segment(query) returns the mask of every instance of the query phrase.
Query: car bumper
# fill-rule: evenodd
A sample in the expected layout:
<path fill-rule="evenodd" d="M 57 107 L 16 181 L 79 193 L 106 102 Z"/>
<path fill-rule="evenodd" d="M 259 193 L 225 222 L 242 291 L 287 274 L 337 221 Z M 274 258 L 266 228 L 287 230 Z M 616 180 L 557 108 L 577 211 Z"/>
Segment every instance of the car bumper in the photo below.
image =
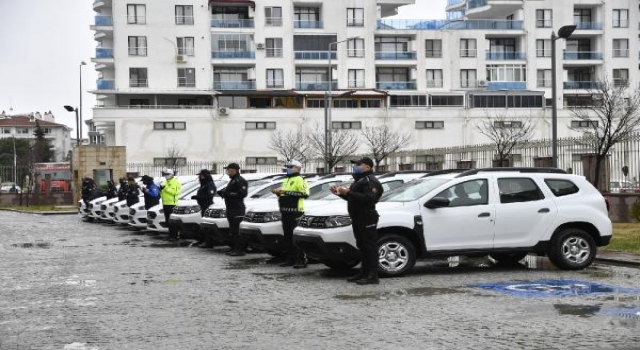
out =
<path fill-rule="evenodd" d="M 146 212 L 139 212 L 129 218 L 129 225 L 133 227 L 140 228 L 146 228 L 147 226 L 147 221 Z"/>
<path fill-rule="evenodd" d="M 359 252 L 352 239 L 340 239 L 336 236 L 342 237 L 348 234 L 352 235 L 349 227 L 349 232 L 338 229 L 327 229 L 320 233 L 316 230 L 304 229 L 295 229 L 293 240 L 295 245 L 305 252 L 309 257 L 321 260 L 328 260 L 346 262 L 350 262 L 359 260 L 360 256 Z M 330 238 L 327 236 L 333 236 Z"/>
<path fill-rule="evenodd" d="M 240 235 L 246 240 L 249 245 L 258 249 L 269 251 L 280 252 L 286 251 L 286 244 L 282 228 L 282 221 L 275 222 L 260 224 L 242 222 L 240 229 Z"/>
<path fill-rule="evenodd" d="M 610 235 L 608 236 L 604 236 L 600 237 L 599 243 L 598 246 L 607 246 L 609 245 L 612 238 L 612 236 Z"/>
<path fill-rule="evenodd" d="M 230 232 L 228 228 L 222 228 L 218 226 L 218 224 L 211 222 L 203 222 L 200 227 L 204 234 L 210 236 L 213 240 L 221 242 L 231 242 Z"/>

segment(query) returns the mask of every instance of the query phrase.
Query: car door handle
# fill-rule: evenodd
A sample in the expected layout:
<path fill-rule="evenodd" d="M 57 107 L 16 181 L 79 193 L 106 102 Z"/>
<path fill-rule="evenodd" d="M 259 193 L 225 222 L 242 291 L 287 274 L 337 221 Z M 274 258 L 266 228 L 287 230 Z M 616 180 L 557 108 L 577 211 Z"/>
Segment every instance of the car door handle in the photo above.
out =
<path fill-rule="evenodd" d="M 550 213 L 550 209 L 548 208 L 543 208 L 539 210 L 538 213 L 542 213 L 547 214 L 545 213 Z"/>
<path fill-rule="evenodd" d="M 482 213 L 478 215 L 479 218 L 490 217 L 491 215 L 490 213 L 486 212 L 484 213 Z"/>

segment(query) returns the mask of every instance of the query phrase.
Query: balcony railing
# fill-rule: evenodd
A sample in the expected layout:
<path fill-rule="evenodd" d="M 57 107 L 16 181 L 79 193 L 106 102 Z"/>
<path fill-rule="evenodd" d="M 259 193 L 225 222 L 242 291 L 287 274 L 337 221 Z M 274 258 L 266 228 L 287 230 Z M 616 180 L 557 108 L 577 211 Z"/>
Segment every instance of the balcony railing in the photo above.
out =
<path fill-rule="evenodd" d="M 98 79 L 97 82 L 97 89 L 100 90 L 115 90 L 115 82 L 114 80 L 102 79 Z"/>
<path fill-rule="evenodd" d="M 100 59 L 109 58 L 113 58 L 113 48 L 108 48 L 98 47 L 100 48 L 96 48 L 96 58 Z"/>
<path fill-rule="evenodd" d="M 394 81 L 392 82 L 377 82 L 376 85 L 377 89 L 386 90 L 416 90 L 417 86 L 416 82 L 398 82 Z"/>
<path fill-rule="evenodd" d="M 382 19 L 377 21 L 377 29 L 382 30 L 523 30 L 523 21 L 499 20 L 404 20 Z"/>
<path fill-rule="evenodd" d="M 580 30 L 602 30 L 603 26 L 601 22 L 578 22 L 574 24 L 578 27 L 575 29 Z"/>
<path fill-rule="evenodd" d="M 283 21 L 282 17 L 266 17 L 265 20 L 265 25 L 268 26 L 277 27 L 281 27 L 283 22 Z"/>
<path fill-rule="evenodd" d="M 600 52 L 580 51 L 579 51 L 565 51 L 563 55 L 564 59 L 567 60 L 602 60 L 604 55 Z"/>
<path fill-rule="evenodd" d="M 487 0 L 469 0 L 467 3 L 467 9 L 472 9 L 485 6 L 487 5 Z"/>
<path fill-rule="evenodd" d="M 213 109 L 215 106 L 207 105 L 120 105 L 116 106 L 110 105 L 96 105 L 93 109 Z"/>
<path fill-rule="evenodd" d="M 596 89 L 601 85 L 597 82 L 593 81 L 568 81 L 563 83 L 563 89 L 567 90 L 584 89 L 588 90 L 592 89 Z"/>
<path fill-rule="evenodd" d="M 216 90 L 255 90 L 256 86 L 255 81 L 225 81 L 223 82 L 214 82 L 213 89 Z"/>
<path fill-rule="evenodd" d="M 130 79 L 129 82 L 129 87 L 139 88 L 140 87 L 148 87 L 148 80 L 146 79 Z"/>
<path fill-rule="evenodd" d="M 432 80 L 427 80 L 427 88 L 442 88 L 443 86 L 443 80 L 441 79 L 434 79 Z"/>
<path fill-rule="evenodd" d="M 526 58 L 526 54 L 522 52 L 497 52 L 487 51 L 486 54 L 486 60 L 525 60 Z"/>
<path fill-rule="evenodd" d="M 337 56 L 335 51 L 296 51 L 294 52 L 295 58 L 295 59 L 302 60 L 328 60 L 329 58 L 329 54 L 331 55 L 331 59 L 336 59 Z"/>
<path fill-rule="evenodd" d="M 112 16 L 106 16 L 100 15 L 102 16 L 95 16 L 95 25 L 98 26 L 112 26 L 113 24 Z"/>
<path fill-rule="evenodd" d="M 211 19 L 211 27 L 216 28 L 255 28 L 255 23 L 253 19 Z"/>
<path fill-rule="evenodd" d="M 296 82 L 296 90 L 309 91 L 329 91 L 329 81 L 303 81 L 301 82 Z M 337 82 L 331 82 L 331 90 L 337 90 Z"/>
<path fill-rule="evenodd" d="M 526 82 L 500 82 L 490 81 L 492 82 L 487 82 L 487 89 L 490 90 L 526 90 Z"/>
<path fill-rule="evenodd" d="M 447 7 L 451 7 L 460 5 L 464 3 L 465 3 L 466 0 L 447 0 Z"/>
<path fill-rule="evenodd" d="M 407 52 L 409 51 L 402 52 L 384 51 L 380 51 L 375 53 L 375 58 L 378 60 L 415 60 L 417 55 L 416 56 L 416 52 Z"/>
<path fill-rule="evenodd" d="M 322 29 L 323 27 L 323 21 L 303 20 L 295 20 L 294 23 L 294 28 L 313 29 Z"/>
<path fill-rule="evenodd" d="M 255 52 L 253 51 L 212 51 L 212 58 L 215 59 L 254 59 L 255 57 Z"/>

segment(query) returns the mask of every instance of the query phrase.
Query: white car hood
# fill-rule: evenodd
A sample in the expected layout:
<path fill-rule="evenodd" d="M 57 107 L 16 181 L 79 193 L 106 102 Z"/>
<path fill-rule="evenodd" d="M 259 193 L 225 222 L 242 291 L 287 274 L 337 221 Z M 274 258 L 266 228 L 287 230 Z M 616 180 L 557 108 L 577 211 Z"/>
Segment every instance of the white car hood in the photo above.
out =
<path fill-rule="evenodd" d="M 197 201 L 189 199 L 190 200 L 179 200 L 177 206 L 182 207 L 186 207 L 197 206 L 199 205 Z"/>
<path fill-rule="evenodd" d="M 312 216 L 327 216 L 344 215 L 348 215 L 347 206 L 347 201 L 339 201 L 331 200 L 327 201 L 315 201 L 320 203 L 311 207 L 306 206 L 309 203 L 305 203 L 306 208 L 305 215 Z"/>

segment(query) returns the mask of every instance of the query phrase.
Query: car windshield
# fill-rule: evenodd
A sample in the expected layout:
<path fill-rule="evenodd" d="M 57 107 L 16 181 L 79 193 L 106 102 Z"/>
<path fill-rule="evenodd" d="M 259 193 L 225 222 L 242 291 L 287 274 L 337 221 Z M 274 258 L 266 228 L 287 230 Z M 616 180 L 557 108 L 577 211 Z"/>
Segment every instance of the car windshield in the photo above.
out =
<path fill-rule="evenodd" d="M 439 178 L 427 178 L 425 179 L 420 179 L 409 182 L 403 186 L 399 187 L 387 192 L 381 197 L 380 201 L 391 202 L 408 202 L 417 200 L 439 186 L 450 181 L 449 179 Z"/>

